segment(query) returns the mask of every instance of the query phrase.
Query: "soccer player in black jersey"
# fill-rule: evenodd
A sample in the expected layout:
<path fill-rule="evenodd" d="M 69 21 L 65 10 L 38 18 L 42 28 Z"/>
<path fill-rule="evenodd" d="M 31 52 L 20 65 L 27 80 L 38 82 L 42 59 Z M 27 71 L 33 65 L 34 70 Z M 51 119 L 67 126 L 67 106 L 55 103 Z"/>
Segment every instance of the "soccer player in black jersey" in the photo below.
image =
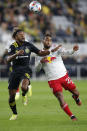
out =
<path fill-rule="evenodd" d="M 30 82 L 30 75 L 29 75 L 30 73 L 29 64 L 31 52 L 33 52 L 40 56 L 44 56 L 49 54 L 51 52 L 47 51 L 42 51 L 40 50 L 30 43 L 26 41 L 25 40 L 24 32 L 22 30 L 18 29 L 16 30 L 15 30 L 13 34 L 13 39 L 14 37 L 15 41 L 10 47 L 8 53 L 9 54 L 7 58 L 7 62 L 12 62 L 12 68 L 13 70 L 10 75 L 9 79 L 9 83 L 8 87 L 9 91 L 9 104 L 11 109 L 13 113 L 12 118 L 11 116 L 10 120 L 15 120 L 17 117 L 17 112 L 15 98 L 16 91 L 19 86 L 19 85 L 22 79 L 22 88 L 21 86 L 22 91 L 22 95 L 24 99 L 23 99 L 26 105 L 27 103 L 26 94 L 28 91 L 28 86 Z"/>

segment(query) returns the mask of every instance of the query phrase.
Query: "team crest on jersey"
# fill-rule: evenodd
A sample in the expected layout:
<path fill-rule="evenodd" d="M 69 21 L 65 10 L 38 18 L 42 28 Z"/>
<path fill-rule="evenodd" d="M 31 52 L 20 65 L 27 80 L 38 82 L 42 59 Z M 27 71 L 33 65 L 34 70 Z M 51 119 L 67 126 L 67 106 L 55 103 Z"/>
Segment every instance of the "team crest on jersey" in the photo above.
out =
<path fill-rule="evenodd" d="M 46 62 L 51 63 L 52 63 L 53 60 L 57 58 L 55 57 L 47 57 L 46 60 Z"/>
<path fill-rule="evenodd" d="M 25 50 L 26 53 L 29 53 L 30 51 L 27 47 Z"/>
<path fill-rule="evenodd" d="M 17 53 L 18 51 L 19 50 L 14 51 Z"/>

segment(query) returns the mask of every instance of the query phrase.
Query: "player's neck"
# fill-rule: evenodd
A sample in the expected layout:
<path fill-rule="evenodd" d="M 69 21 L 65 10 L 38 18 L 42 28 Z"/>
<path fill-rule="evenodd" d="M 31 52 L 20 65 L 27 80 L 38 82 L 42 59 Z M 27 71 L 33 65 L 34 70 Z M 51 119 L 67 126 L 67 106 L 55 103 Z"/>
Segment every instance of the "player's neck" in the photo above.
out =
<path fill-rule="evenodd" d="M 23 42 L 17 41 L 16 41 L 19 46 L 23 45 Z"/>

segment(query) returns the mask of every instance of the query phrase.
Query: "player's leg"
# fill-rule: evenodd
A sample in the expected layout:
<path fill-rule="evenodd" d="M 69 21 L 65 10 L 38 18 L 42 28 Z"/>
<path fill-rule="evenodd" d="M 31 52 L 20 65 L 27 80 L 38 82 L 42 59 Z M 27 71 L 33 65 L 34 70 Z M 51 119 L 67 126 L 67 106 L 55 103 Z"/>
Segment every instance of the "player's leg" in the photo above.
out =
<path fill-rule="evenodd" d="M 31 97 L 32 95 L 32 89 L 31 82 L 29 82 L 28 89 L 28 96 Z M 29 70 L 28 75 L 29 73 L 29 79 L 31 75 L 32 77 L 32 71 L 30 67 L 29 68 L 28 72 Z M 27 78 L 28 78 L 28 77 L 27 76 Z"/>
<path fill-rule="evenodd" d="M 24 80 L 23 78 L 21 89 L 22 89 L 22 93 L 23 101 L 24 105 L 27 105 L 28 102 L 27 95 L 26 95 L 28 91 L 28 86 L 30 82 L 29 83 L 29 79 L 25 78 Z"/>
<path fill-rule="evenodd" d="M 9 81 L 9 87 L 8 85 L 9 93 L 9 104 L 11 109 L 13 113 L 12 118 L 11 116 L 10 120 L 15 120 L 17 117 L 17 113 L 16 104 L 15 97 L 16 91 L 19 85 L 20 81 L 20 75 L 17 73 L 13 72 L 10 74 Z"/>
<path fill-rule="evenodd" d="M 54 96 L 55 95 L 59 102 L 61 107 L 67 115 L 69 115 L 72 120 L 76 120 L 76 118 L 72 113 L 69 108 L 67 103 L 65 102 L 64 97 L 62 91 L 63 89 L 61 85 L 60 80 L 52 80 L 54 81 L 50 81 L 48 82 L 50 87 L 53 91 Z"/>
<path fill-rule="evenodd" d="M 18 100 L 20 96 L 20 90 L 19 92 L 20 84 L 16 92 L 15 99 L 16 100 Z"/>
<path fill-rule="evenodd" d="M 9 105 L 13 113 L 12 118 L 11 116 L 10 120 L 15 120 L 17 117 L 17 112 L 15 98 L 16 90 L 14 89 L 9 89 Z"/>
<path fill-rule="evenodd" d="M 59 92 L 55 92 L 54 94 L 58 100 L 60 104 L 61 107 L 64 111 L 72 120 L 76 120 L 76 118 L 72 113 L 69 108 L 68 104 L 64 101 L 64 98 L 63 93 L 58 91 Z"/>
<path fill-rule="evenodd" d="M 82 103 L 79 97 L 79 92 L 76 87 L 74 90 L 69 90 L 72 94 L 72 98 L 75 100 L 76 104 L 80 106 Z"/>
<path fill-rule="evenodd" d="M 28 86 L 30 82 L 29 79 L 25 78 L 26 79 L 23 79 L 21 88 L 22 90 L 22 95 L 25 96 L 28 91 Z"/>
<path fill-rule="evenodd" d="M 72 93 L 72 96 L 75 101 L 77 105 L 81 105 L 81 102 L 79 98 L 79 92 L 76 87 L 74 83 L 68 75 L 68 74 L 64 77 L 66 78 L 62 80 L 64 80 L 63 85 L 64 88 Z"/>
<path fill-rule="evenodd" d="M 31 97 L 32 95 L 32 88 L 31 83 L 29 83 L 28 88 L 28 96 Z"/>

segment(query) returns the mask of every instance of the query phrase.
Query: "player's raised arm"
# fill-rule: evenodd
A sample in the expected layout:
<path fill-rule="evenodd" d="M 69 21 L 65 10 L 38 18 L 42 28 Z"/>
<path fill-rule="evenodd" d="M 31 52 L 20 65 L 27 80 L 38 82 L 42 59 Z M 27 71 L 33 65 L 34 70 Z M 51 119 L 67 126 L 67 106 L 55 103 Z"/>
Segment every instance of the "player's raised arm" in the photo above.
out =
<path fill-rule="evenodd" d="M 73 53 L 79 50 L 79 46 L 78 45 L 74 45 L 73 48 L 74 49 L 68 49 L 68 50 L 64 48 L 60 45 L 50 51 L 55 52 L 56 52 L 57 50 L 58 54 L 65 55 L 70 55 L 75 54 Z"/>
<path fill-rule="evenodd" d="M 43 51 L 41 49 L 38 53 L 39 56 L 45 56 L 50 54 L 50 51 L 47 50 Z"/>
<path fill-rule="evenodd" d="M 62 45 L 58 45 L 57 47 L 51 50 L 51 52 L 55 52 L 58 51 L 59 48 L 63 46 Z"/>
<path fill-rule="evenodd" d="M 50 54 L 50 51 L 48 50 L 43 50 L 45 51 L 40 50 L 35 46 L 32 44 L 31 45 L 31 52 L 33 52 L 39 56 L 45 56 Z"/>

